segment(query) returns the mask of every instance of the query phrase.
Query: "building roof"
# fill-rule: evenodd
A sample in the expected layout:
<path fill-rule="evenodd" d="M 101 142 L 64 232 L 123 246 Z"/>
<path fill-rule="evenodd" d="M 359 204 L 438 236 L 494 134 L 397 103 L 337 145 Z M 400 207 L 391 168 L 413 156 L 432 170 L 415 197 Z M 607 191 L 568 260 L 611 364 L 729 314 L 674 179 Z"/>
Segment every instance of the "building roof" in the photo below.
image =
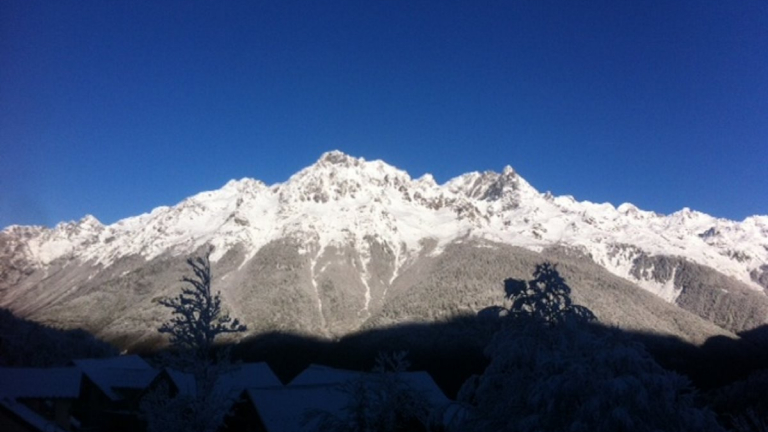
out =
<path fill-rule="evenodd" d="M 175 387 L 182 396 L 195 396 L 197 392 L 197 388 L 194 375 L 190 373 L 186 373 L 169 367 L 164 367 L 147 386 L 148 390 L 153 388 L 162 381 L 168 382 Z"/>
<path fill-rule="evenodd" d="M 268 432 L 294 432 L 315 430 L 319 419 L 310 417 L 313 412 L 322 412 L 336 414 L 341 414 L 350 397 L 335 385 L 320 385 L 262 388 L 251 388 L 246 391 L 249 399 L 258 412 L 262 422 Z"/>
<path fill-rule="evenodd" d="M 5 397 L 0 397 L 0 410 L 5 411 L 11 414 L 11 416 L 17 419 L 22 423 L 27 425 L 33 429 L 43 432 L 66 432 L 53 422 L 46 419 L 25 405 L 11 398 Z"/>
<path fill-rule="evenodd" d="M 252 388 L 281 386 L 283 385 L 268 365 L 262 361 L 258 363 L 247 363 L 236 365 L 230 370 L 222 374 L 218 379 L 215 386 L 216 391 L 240 394 L 245 388 Z"/>
<path fill-rule="evenodd" d="M 120 356 L 102 359 L 90 359 L 74 360 L 73 363 L 103 392 L 112 400 L 117 400 L 122 398 L 115 390 L 120 389 L 143 389 L 154 379 L 158 372 L 139 356 L 132 355 L 128 356 Z"/>
<path fill-rule="evenodd" d="M 189 373 L 185 373 L 171 368 L 165 368 L 163 371 L 175 386 L 181 395 L 188 396 L 195 396 L 197 391 L 196 386 L 195 379 L 193 375 Z"/>
<path fill-rule="evenodd" d="M 304 385 L 327 384 L 339 383 L 359 377 L 363 372 L 343 369 L 338 369 L 320 365 L 311 364 L 288 384 L 290 386 Z"/>
<path fill-rule="evenodd" d="M 373 377 L 375 373 L 339 369 L 318 365 L 311 365 L 290 382 L 288 386 L 299 386 L 329 384 L 339 384 L 353 379 L 369 377 Z M 449 403 L 449 400 L 427 372 L 423 371 L 410 371 L 397 373 L 398 378 L 423 395 L 432 407 L 438 407 Z"/>
<path fill-rule="evenodd" d="M 308 431 L 317 429 L 319 418 L 310 416 L 314 413 L 322 413 L 343 419 L 347 415 L 344 411 L 353 396 L 343 384 L 355 380 L 360 380 L 365 385 L 376 385 L 376 379 L 382 376 L 376 373 L 338 369 L 312 364 L 285 387 L 255 388 L 247 388 L 246 394 L 256 410 L 268 432 L 291 432 Z M 396 374 L 398 379 L 404 382 L 412 389 L 420 393 L 433 411 L 438 408 L 446 407 L 450 402 L 427 372 L 404 372 Z"/>
<path fill-rule="evenodd" d="M 0 368 L 0 397 L 23 398 L 39 398 L 43 399 L 58 398 L 78 398 L 82 372 L 77 367 L 61 367 L 59 368 Z"/>
<path fill-rule="evenodd" d="M 247 363 L 237 365 L 217 375 L 214 391 L 221 394 L 225 394 L 236 397 L 242 393 L 244 389 L 277 386 L 283 385 L 266 363 Z M 166 367 L 154 378 L 153 382 L 162 379 L 168 380 L 182 395 L 193 396 L 198 392 L 194 373 L 180 371 L 174 368 Z"/>

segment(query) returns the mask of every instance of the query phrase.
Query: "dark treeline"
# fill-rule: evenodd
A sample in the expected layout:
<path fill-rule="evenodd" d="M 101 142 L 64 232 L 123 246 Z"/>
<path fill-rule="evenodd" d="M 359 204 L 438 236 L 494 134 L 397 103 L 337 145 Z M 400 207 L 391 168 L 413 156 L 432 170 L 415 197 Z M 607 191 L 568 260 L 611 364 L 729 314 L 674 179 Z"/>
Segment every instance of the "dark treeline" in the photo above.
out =
<path fill-rule="evenodd" d="M 501 324 L 475 316 L 463 316 L 439 323 L 412 323 L 361 332 L 333 340 L 295 334 L 275 332 L 252 336 L 231 347 L 235 358 L 244 361 L 266 361 L 283 381 L 288 381 L 311 363 L 356 370 L 369 370 L 378 352 L 408 350 L 413 369 L 428 370 L 448 396 L 455 396 L 460 386 L 470 375 L 482 372 L 489 361 L 482 352 Z M 768 347 L 743 338 L 736 340 L 723 337 L 713 337 L 700 347 L 674 337 L 658 334 L 620 330 L 628 337 L 642 343 L 657 362 L 666 369 L 687 376 L 698 390 L 707 391 L 744 379 L 762 369 L 768 368 Z M 590 323 L 593 328 L 610 330 L 599 323 Z M 150 355 L 158 351 L 147 351 L 143 353 Z"/>
<path fill-rule="evenodd" d="M 489 362 L 483 351 L 501 324 L 484 317 L 464 316 L 446 322 L 425 324 L 406 324 L 361 332 L 333 341 L 292 334 L 272 333 L 250 337 L 234 347 L 235 358 L 245 361 L 266 361 L 283 382 L 287 382 L 311 363 L 356 370 L 370 370 L 377 352 L 407 350 L 414 370 L 427 370 L 449 397 L 455 398 L 463 384 L 473 375 L 482 374 Z M 626 337 L 640 342 L 662 367 L 688 377 L 698 393 L 699 405 L 711 407 L 717 414 L 722 424 L 729 425 L 732 419 L 756 408 L 768 412 L 764 395 L 768 382 L 768 349 L 746 339 L 735 340 L 721 337 L 712 338 L 701 346 L 692 345 L 674 337 L 649 333 L 621 331 Z M 618 331 L 596 323 L 591 323 L 597 331 Z"/>
<path fill-rule="evenodd" d="M 95 358 L 112 356 L 118 353 L 117 348 L 96 338 L 88 332 L 79 329 L 69 330 L 62 330 L 17 317 L 10 311 L 0 308 L 0 366 L 9 367 L 47 367 L 67 365 L 71 360 L 79 358 Z"/>

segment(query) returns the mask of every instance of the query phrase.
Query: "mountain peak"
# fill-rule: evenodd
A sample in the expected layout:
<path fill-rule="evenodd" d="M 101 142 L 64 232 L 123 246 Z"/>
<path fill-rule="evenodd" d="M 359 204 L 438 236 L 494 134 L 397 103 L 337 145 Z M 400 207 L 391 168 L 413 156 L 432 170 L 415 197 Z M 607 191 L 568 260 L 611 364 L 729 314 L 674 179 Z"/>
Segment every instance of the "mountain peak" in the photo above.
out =
<path fill-rule="evenodd" d="M 366 161 L 364 158 L 356 158 L 338 150 L 334 150 L 323 153 L 316 163 L 319 165 L 333 165 L 352 166 L 356 166 Z"/>
<path fill-rule="evenodd" d="M 81 225 L 98 226 L 102 226 L 101 222 L 94 216 L 90 214 L 87 214 L 77 223 Z"/>
<path fill-rule="evenodd" d="M 614 256 L 607 256 L 610 244 L 633 244 L 649 253 L 659 253 L 673 248 L 693 260 L 711 266 L 750 283 L 749 272 L 764 263 L 768 247 L 763 247 L 768 234 L 768 219 L 749 219 L 743 224 L 713 218 L 687 208 L 667 217 L 625 203 L 617 208 L 577 201 L 572 197 L 541 194 L 509 165 L 500 171 L 469 172 L 439 185 L 429 173 L 413 180 L 408 173 L 380 160 L 369 161 L 334 150 L 322 154 L 316 163 L 299 171 L 284 182 L 270 186 L 251 178 L 230 181 L 220 189 L 197 194 L 172 207 L 160 207 L 149 213 L 104 226 L 90 215 L 77 222 L 60 223 L 55 229 L 16 227 L 2 232 L 21 239 L 35 239 L 30 254 L 43 265 L 77 248 L 84 260 L 92 259 L 106 266 L 124 255 L 139 254 L 149 259 L 165 252 L 188 253 L 206 242 L 213 242 L 222 254 L 235 245 L 242 244 L 250 258 L 265 244 L 286 237 L 295 239 L 318 238 L 318 247 L 348 245 L 351 237 L 362 244 L 367 237 L 386 242 L 390 250 L 417 253 L 424 238 L 436 239 L 443 246 L 462 234 L 492 239 L 522 247 L 541 248 L 554 241 L 590 247 L 595 258 L 612 266 Z M 698 235 L 714 225 L 725 227 L 723 241 L 712 246 L 718 250 L 702 249 Z M 728 250 L 740 251 L 753 258 L 733 263 Z M 616 267 L 619 274 L 624 267 Z"/>
<path fill-rule="evenodd" d="M 223 186 L 222 190 L 231 190 L 240 192 L 251 191 L 258 191 L 267 187 L 262 181 L 251 178 L 246 177 L 239 180 L 233 179 L 229 181 Z"/>

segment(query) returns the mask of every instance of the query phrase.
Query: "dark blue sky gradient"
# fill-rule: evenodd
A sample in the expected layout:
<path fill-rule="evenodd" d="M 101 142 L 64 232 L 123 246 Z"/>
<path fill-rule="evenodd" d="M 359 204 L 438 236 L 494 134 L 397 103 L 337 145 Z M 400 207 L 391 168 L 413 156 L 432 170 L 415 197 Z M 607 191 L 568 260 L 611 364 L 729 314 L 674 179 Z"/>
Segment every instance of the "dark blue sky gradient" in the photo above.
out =
<path fill-rule="evenodd" d="M 430 171 L 440 183 L 471 170 L 500 170 L 509 163 L 537 189 L 597 202 L 629 203 L 667 214 L 686 206 L 718 216 L 740 220 L 752 214 L 768 214 L 768 1 L 562 1 L 496 2 L 348 1 L 315 2 L 11 0 L 0 2 L 0 224 L 51 224 L 92 214 L 105 223 L 173 204 L 197 192 L 219 188 L 231 178 L 253 177 L 271 184 L 314 162 L 324 150 L 338 149 L 368 159 L 383 159 L 416 177 Z"/>

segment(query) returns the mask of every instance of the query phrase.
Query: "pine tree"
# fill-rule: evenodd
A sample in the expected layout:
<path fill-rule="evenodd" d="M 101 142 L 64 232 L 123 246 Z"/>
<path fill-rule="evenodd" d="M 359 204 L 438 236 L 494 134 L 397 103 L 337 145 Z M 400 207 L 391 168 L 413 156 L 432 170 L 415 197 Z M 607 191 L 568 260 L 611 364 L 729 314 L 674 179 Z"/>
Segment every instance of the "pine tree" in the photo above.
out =
<path fill-rule="evenodd" d="M 187 284 L 176 297 L 162 299 L 160 303 L 172 310 L 173 317 L 158 329 L 160 333 L 169 333 L 171 343 L 176 350 L 175 355 L 165 359 L 166 365 L 192 375 L 195 382 L 195 391 L 190 394 L 177 394 L 173 397 L 166 387 L 160 386 L 145 397 L 140 406 L 149 432 L 172 432 L 176 431 L 213 432 L 219 430 L 237 395 L 225 388 L 217 389 L 217 383 L 222 373 L 226 372 L 230 366 L 229 351 L 225 349 L 212 352 L 217 337 L 224 334 L 244 332 L 248 328 L 222 310 L 220 292 L 213 293 L 211 287 L 210 249 L 202 257 L 189 258 L 187 262 L 194 272 L 194 277 L 183 277 L 181 281 Z"/>
<path fill-rule="evenodd" d="M 693 389 L 685 378 L 660 367 L 641 345 L 615 329 L 605 328 L 595 324 L 595 317 L 589 310 L 571 302 L 570 289 L 552 264 L 538 265 L 531 281 L 507 284 L 507 294 L 513 305 L 506 312 L 505 324 L 485 350 L 490 362 L 483 375 L 470 378 L 461 389 L 458 399 L 469 407 L 466 419 L 460 431 L 491 431 L 540 432 L 549 431 L 598 432 L 633 431 L 700 431 L 723 432 L 712 412 L 696 407 Z"/>
<path fill-rule="evenodd" d="M 165 323 L 158 329 L 160 333 L 166 333 L 170 335 L 170 341 L 173 346 L 183 351 L 191 351 L 205 358 L 209 357 L 216 338 L 223 334 L 244 332 L 248 328 L 236 319 L 232 319 L 226 312 L 222 311 L 220 292 L 213 293 L 211 289 L 212 276 L 210 262 L 211 248 L 204 256 L 187 259 L 187 263 L 193 270 L 195 278 L 183 277 L 181 281 L 189 285 L 182 288 L 182 293 L 175 297 L 161 299 L 159 303 L 171 309 L 173 314 L 171 320 Z"/>
<path fill-rule="evenodd" d="M 546 262 L 536 266 L 532 280 L 525 282 L 508 280 L 506 284 L 507 298 L 512 302 L 509 311 L 509 316 L 531 318 L 536 325 L 554 326 L 568 321 L 589 322 L 596 321 L 595 315 L 586 307 L 574 304 L 570 297 L 571 290 L 557 270 L 555 265 Z"/>

